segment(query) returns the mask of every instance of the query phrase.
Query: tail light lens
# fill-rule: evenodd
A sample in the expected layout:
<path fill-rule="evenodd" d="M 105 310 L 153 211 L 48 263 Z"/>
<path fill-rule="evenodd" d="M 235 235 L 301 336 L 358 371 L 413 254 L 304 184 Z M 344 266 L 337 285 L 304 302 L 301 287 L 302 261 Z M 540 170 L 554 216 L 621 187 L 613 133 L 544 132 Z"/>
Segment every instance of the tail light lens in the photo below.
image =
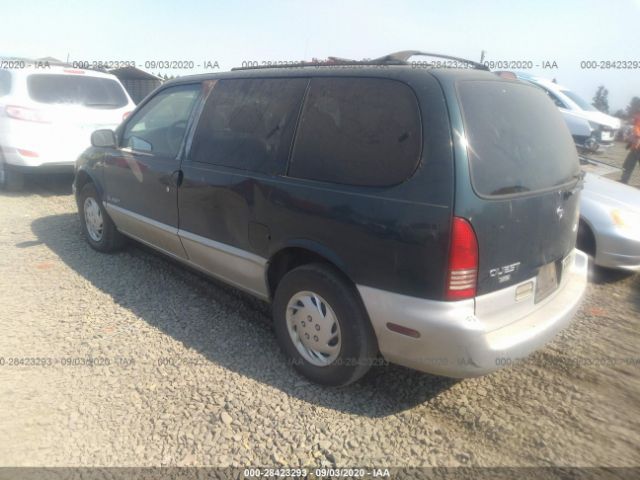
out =
<path fill-rule="evenodd" d="M 17 149 L 18 152 L 21 156 L 26 157 L 35 158 L 39 157 L 39 153 L 28 150 L 22 149 Z"/>
<path fill-rule="evenodd" d="M 125 112 L 122 117 L 122 121 L 126 120 L 128 117 L 132 112 L 130 111 L 126 112 Z"/>
<path fill-rule="evenodd" d="M 471 224 L 465 219 L 458 217 L 454 217 L 452 224 L 446 291 L 446 296 L 447 300 L 458 300 L 476 297 L 476 293 L 478 264 L 478 247 L 477 238 Z"/>
<path fill-rule="evenodd" d="M 50 123 L 50 118 L 42 112 L 38 110 L 25 107 L 17 106 L 12 106 L 10 105 L 5 107 L 5 111 L 7 116 L 14 119 L 32 122 L 41 123 Z"/>

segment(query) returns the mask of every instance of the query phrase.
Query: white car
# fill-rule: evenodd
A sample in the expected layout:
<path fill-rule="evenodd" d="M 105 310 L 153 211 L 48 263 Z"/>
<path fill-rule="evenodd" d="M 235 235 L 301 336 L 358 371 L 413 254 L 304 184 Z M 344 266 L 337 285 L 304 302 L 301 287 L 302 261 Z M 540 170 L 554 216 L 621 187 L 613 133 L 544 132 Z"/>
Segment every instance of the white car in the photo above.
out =
<path fill-rule="evenodd" d="M 107 128 L 114 130 L 136 106 L 115 76 L 94 71 L 55 66 L 45 67 L 29 67 L 11 70 L 0 70 L 0 186 L 16 191 L 22 187 L 24 174 L 32 172 L 73 172 L 75 160 L 90 144 L 90 135 L 95 130 Z"/>
<path fill-rule="evenodd" d="M 608 165 L 585 157 L 580 157 L 582 168 L 586 173 L 580 204 L 580 218 L 577 242 L 577 247 L 592 256 L 595 264 L 602 267 L 620 269 L 631 271 L 640 271 L 640 190 L 602 176 L 618 170 Z"/>
<path fill-rule="evenodd" d="M 543 89 L 560 110 L 577 145 L 589 151 L 595 151 L 602 146 L 607 147 L 612 145 L 621 126 L 621 120 L 597 110 L 591 103 L 569 89 L 556 83 L 551 80 L 519 72 L 512 73 L 520 80 L 532 83 Z"/>

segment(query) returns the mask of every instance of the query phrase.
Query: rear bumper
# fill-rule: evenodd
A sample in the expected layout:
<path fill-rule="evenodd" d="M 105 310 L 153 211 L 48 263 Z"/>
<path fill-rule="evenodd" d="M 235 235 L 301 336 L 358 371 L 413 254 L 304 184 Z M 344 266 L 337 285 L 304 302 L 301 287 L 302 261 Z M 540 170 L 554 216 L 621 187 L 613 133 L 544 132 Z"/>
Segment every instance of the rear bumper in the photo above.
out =
<path fill-rule="evenodd" d="M 381 353 L 388 361 L 426 372 L 450 377 L 461 378 L 484 375 L 527 355 L 544 345 L 569 323 L 578 309 L 586 288 L 588 257 L 576 249 L 573 253 L 573 260 L 567 267 L 561 284 L 553 294 L 536 305 L 532 298 L 515 303 L 515 289 L 518 285 L 472 299 L 456 302 L 435 301 L 406 296 L 363 286 L 358 287 L 376 334 Z M 392 331 L 387 327 L 389 321 L 419 332 L 419 337 L 415 338 Z"/>
<path fill-rule="evenodd" d="M 640 238 L 630 234 L 628 235 L 624 232 L 612 226 L 611 228 L 597 231 L 595 264 L 602 267 L 620 269 L 631 271 L 640 271 Z"/>
<path fill-rule="evenodd" d="M 28 174 L 58 174 L 56 173 L 65 174 L 74 174 L 75 163 L 64 163 L 45 163 L 35 166 L 17 165 L 8 163 L 5 167 L 15 171 Z"/>
<path fill-rule="evenodd" d="M 45 152 L 38 153 L 38 157 L 27 156 L 20 154 L 17 149 L 4 146 L 2 152 L 5 164 L 15 170 L 21 171 L 26 173 L 39 171 L 44 173 L 59 172 L 73 172 L 76 159 L 78 155 L 78 151 L 70 151 L 66 154 L 52 154 Z"/>

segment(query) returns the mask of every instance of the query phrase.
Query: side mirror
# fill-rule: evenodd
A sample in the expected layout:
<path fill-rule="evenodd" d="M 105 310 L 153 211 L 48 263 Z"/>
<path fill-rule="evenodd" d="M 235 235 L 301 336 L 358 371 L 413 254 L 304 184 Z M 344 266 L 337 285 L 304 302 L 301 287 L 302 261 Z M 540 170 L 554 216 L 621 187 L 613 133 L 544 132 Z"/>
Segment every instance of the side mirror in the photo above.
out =
<path fill-rule="evenodd" d="M 91 142 L 92 146 L 96 147 L 105 148 L 116 148 L 116 139 L 115 134 L 112 130 L 108 129 L 101 129 L 94 131 L 91 135 Z"/>

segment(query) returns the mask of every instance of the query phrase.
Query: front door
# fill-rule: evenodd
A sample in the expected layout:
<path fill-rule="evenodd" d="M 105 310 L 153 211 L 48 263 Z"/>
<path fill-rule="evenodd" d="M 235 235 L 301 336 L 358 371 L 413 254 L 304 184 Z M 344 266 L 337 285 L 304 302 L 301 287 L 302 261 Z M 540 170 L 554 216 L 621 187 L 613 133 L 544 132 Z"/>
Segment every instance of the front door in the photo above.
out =
<path fill-rule="evenodd" d="M 190 84 L 171 87 L 161 90 L 148 101 L 129 119 L 119 135 L 119 147 L 105 158 L 105 206 L 120 230 L 129 235 L 179 257 L 186 257 L 177 235 L 178 221 L 177 190 L 181 179 L 180 164 L 184 138 L 191 113 L 200 93 L 201 84 Z"/>

